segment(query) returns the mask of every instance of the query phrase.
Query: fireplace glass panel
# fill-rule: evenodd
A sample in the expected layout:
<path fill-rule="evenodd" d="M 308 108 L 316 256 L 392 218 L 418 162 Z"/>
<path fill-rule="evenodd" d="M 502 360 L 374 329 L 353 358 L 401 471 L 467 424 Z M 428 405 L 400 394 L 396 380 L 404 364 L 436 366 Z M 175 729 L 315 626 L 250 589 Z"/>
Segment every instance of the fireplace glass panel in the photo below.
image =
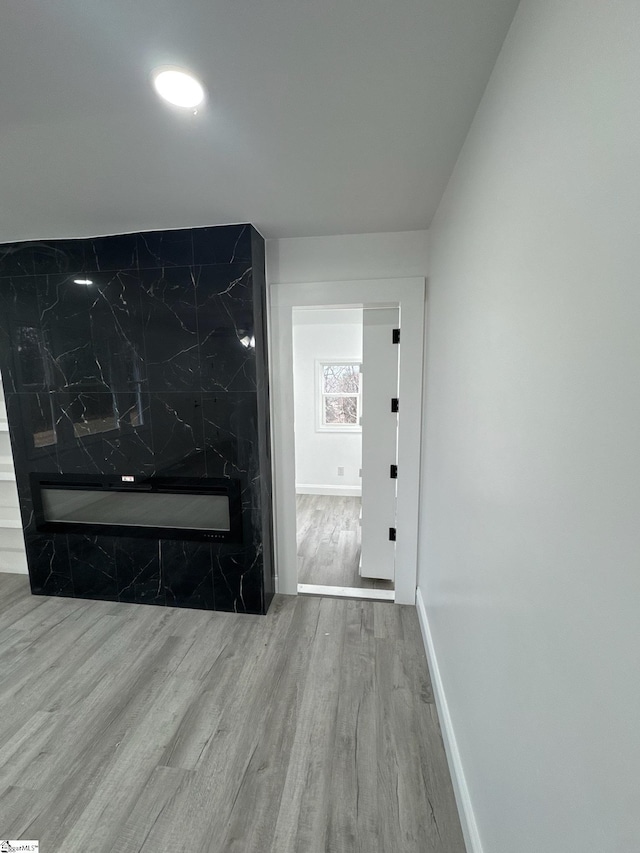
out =
<path fill-rule="evenodd" d="M 135 491 L 115 491 L 49 488 L 42 486 L 41 493 L 44 521 L 49 522 L 95 525 L 114 525 L 126 527 L 162 527 L 192 530 L 230 531 L 231 527 L 229 500 L 228 495 L 175 493 Z"/>

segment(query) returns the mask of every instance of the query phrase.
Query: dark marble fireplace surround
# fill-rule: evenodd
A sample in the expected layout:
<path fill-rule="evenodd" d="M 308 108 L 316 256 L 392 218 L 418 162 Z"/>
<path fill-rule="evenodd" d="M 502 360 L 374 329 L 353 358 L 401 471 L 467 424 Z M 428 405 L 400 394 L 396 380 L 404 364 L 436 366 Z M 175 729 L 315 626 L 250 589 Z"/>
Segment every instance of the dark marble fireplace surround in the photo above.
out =
<path fill-rule="evenodd" d="M 250 224 L 78 239 L 0 245 L 0 357 L 32 591 L 41 594 L 265 614 L 273 594 L 273 557 L 266 337 L 264 240 Z M 41 532 L 35 526 L 29 480 L 30 472 L 73 474 L 238 478 L 241 484 L 243 544 Z"/>

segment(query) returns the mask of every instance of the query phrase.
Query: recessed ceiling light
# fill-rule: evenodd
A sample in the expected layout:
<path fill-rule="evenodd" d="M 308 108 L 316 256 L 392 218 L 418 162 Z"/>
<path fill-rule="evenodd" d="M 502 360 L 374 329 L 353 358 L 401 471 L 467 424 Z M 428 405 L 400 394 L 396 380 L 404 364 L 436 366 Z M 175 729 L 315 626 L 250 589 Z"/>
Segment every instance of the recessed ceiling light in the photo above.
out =
<path fill-rule="evenodd" d="M 152 74 L 153 84 L 158 94 L 165 100 L 174 105 L 185 108 L 194 108 L 201 104 L 205 96 L 204 88 L 200 82 L 190 73 L 182 69 L 167 66 L 156 69 Z"/>
<path fill-rule="evenodd" d="M 74 283 L 79 284 L 85 285 L 89 285 L 93 284 L 93 281 L 89 279 L 73 279 Z"/>

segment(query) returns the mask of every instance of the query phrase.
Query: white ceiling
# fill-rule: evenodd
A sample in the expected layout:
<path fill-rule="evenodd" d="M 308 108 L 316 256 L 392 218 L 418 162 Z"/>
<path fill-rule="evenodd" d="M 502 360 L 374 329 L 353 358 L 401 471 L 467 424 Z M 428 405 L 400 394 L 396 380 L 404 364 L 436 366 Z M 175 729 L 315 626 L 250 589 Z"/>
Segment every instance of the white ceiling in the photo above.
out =
<path fill-rule="evenodd" d="M 251 221 L 268 237 L 299 236 L 421 229 L 429 226 L 515 10 L 518 0 L 102 0 L 2 0 L 0 7 L 0 241 Z M 184 65 L 196 71 L 209 90 L 208 106 L 195 117 L 159 103 L 147 79 L 152 67 L 168 63 Z"/>

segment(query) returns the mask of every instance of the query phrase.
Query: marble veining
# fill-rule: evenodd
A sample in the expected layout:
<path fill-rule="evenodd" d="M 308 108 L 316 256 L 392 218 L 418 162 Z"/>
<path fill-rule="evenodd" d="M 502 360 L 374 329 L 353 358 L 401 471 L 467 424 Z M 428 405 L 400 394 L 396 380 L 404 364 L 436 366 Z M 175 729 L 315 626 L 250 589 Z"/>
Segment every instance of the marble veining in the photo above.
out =
<path fill-rule="evenodd" d="M 264 240 L 249 224 L 69 240 L 41 241 L 0 246 L 0 357 L 32 588 L 35 593 L 257 613 L 265 612 L 273 592 L 273 564 L 265 305 Z M 238 478 L 241 484 L 244 542 L 240 545 L 69 534 L 44 534 L 35 528 L 29 484 L 29 472 L 153 475 Z"/>

